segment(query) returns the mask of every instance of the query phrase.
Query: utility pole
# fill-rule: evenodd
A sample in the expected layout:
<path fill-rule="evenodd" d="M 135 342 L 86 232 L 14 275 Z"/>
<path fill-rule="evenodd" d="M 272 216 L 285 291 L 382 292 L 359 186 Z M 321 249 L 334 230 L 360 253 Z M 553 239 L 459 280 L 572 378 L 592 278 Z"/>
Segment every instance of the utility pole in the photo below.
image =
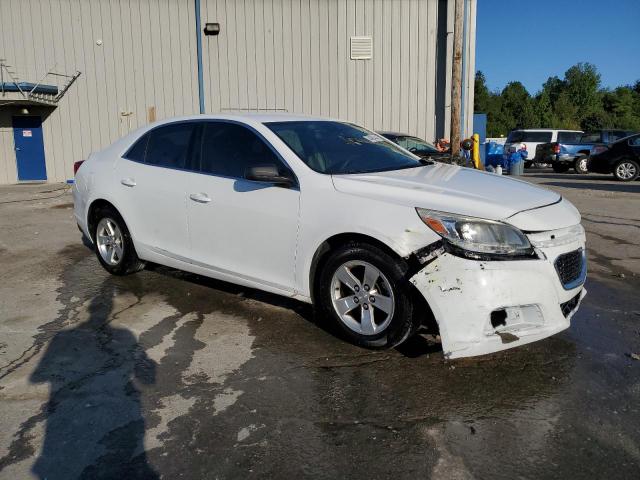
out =
<path fill-rule="evenodd" d="M 462 96 L 462 53 L 463 31 L 463 20 L 464 0 L 455 0 L 454 27 L 453 59 L 452 66 L 451 108 L 451 150 L 452 156 L 456 156 L 460 153 L 461 129 L 460 124 Z"/>

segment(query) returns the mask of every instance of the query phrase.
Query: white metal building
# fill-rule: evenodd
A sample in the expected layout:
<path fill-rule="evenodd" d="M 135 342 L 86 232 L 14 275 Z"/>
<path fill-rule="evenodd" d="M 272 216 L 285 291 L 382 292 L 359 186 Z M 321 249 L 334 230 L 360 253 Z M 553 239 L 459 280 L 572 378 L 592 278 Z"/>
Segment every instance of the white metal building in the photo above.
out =
<path fill-rule="evenodd" d="M 150 120 L 185 114 L 240 110 L 274 110 L 337 117 L 375 129 L 401 131 L 431 140 L 449 135 L 454 0 L 48 0 L 0 0 L 0 185 L 39 179 L 55 183 L 73 178 L 73 163 Z M 465 0 L 463 79 L 463 136 L 472 133 L 476 0 Z"/>

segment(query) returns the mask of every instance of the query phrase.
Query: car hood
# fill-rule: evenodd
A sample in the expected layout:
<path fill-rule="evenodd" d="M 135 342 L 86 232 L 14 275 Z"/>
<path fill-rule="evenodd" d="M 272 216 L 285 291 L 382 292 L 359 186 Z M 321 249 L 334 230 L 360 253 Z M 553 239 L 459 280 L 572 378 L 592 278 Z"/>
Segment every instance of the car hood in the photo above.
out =
<path fill-rule="evenodd" d="M 413 207 L 417 207 L 495 220 L 504 220 L 520 212 L 558 203 L 562 200 L 559 194 L 533 185 L 523 181 L 458 166 L 437 163 L 429 166 L 400 170 L 362 174 L 333 175 L 333 180 L 336 190 L 343 193 L 367 197 Z"/>

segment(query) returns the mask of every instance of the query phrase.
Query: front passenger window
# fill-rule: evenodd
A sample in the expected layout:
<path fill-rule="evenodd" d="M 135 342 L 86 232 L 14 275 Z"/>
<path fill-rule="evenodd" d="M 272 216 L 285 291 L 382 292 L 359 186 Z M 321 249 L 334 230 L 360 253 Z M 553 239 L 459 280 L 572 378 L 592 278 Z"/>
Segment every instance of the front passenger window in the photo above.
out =
<path fill-rule="evenodd" d="M 200 172 L 234 178 L 244 178 L 246 169 L 255 166 L 274 164 L 281 168 L 285 168 L 280 160 L 263 139 L 249 129 L 241 125 L 225 122 L 204 122 L 200 160 Z"/>
<path fill-rule="evenodd" d="M 196 129 L 196 123 L 191 122 L 189 123 L 180 123 L 163 126 L 155 129 L 150 132 L 146 150 L 145 163 L 163 167 L 184 169 L 187 165 L 187 160 L 190 154 L 190 145 Z"/>

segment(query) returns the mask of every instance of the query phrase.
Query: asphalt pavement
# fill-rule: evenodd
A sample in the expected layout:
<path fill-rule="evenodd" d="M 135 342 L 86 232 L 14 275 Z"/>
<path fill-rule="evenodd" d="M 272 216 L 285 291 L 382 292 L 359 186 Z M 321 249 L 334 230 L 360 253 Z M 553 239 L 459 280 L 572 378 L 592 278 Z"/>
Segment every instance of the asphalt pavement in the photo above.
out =
<path fill-rule="evenodd" d="M 489 478 L 638 478 L 640 470 L 640 359 L 640 248 L 640 182 L 618 183 L 607 176 L 559 174 L 533 170 L 522 178 L 558 191 L 580 208 L 588 238 L 589 272 L 586 297 L 569 330 L 548 339 L 516 349 L 476 358 L 446 361 L 433 337 L 421 335 L 393 351 L 371 352 L 338 340 L 307 304 L 157 266 L 128 277 L 111 277 L 101 268 L 74 224 L 69 191 L 64 185 L 23 185 L 0 188 L 0 478 L 94 479 L 111 478 L 417 478 L 448 479 Z"/>

